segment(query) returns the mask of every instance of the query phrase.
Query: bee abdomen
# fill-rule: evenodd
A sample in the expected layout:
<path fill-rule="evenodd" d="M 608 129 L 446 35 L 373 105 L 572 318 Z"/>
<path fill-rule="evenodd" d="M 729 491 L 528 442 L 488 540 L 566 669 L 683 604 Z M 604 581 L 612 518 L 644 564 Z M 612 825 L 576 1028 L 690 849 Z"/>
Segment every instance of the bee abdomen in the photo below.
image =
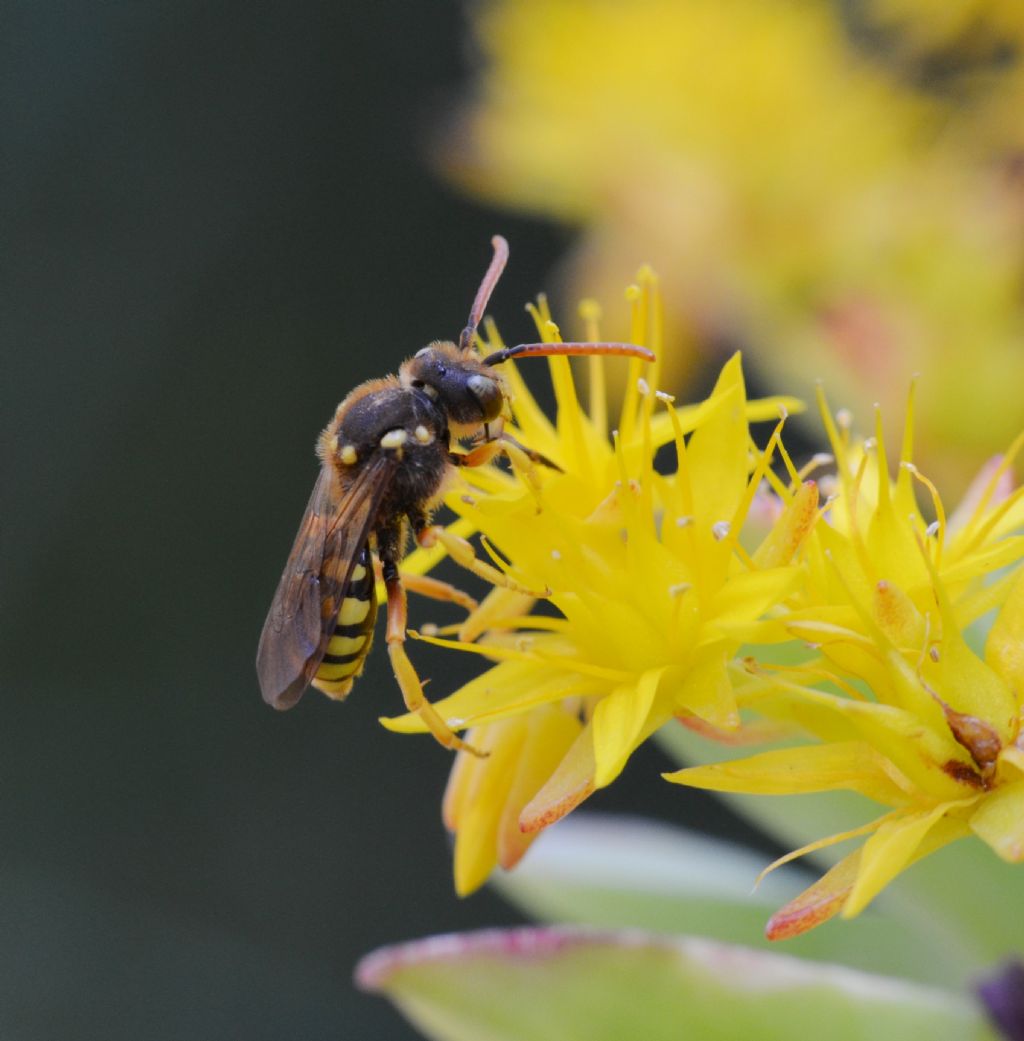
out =
<path fill-rule="evenodd" d="M 349 693 L 355 680 L 361 672 L 372 645 L 377 604 L 375 578 L 369 549 L 365 546 L 358 557 L 340 606 L 333 630 L 324 655 L 312 681 L 314 686 L 334 699 L 342 699 Z"/>

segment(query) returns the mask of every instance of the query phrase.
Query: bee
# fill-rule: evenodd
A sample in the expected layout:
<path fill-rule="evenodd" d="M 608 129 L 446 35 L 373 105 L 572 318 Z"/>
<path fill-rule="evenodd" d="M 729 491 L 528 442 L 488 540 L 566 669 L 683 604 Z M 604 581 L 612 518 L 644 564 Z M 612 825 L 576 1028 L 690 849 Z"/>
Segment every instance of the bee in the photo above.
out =
<path fill-rule="evenodd" d="M 377 610 L 377 567 L 386 590 L 387 621 L 385 637 L 392 667 L 408 711 L 418 714 L 431 733 L 445 748 L 475 751 L 454 733 L 425 697 L 420 680 L 405 651 L 407 604 L 400 568 L 410 530 L 421 547 L 441 542 L 459 563 L 494 583 L 510 585 L 504 573 L 477 559 L 470 544 L 431 524 L 431 514 L 456 469 L 483 465 L 515 442 L 502 430 L 502 417 L 508 414 L 506 390 L 494 368 L 510 359 L 556 355 L 620 355 L 654 360 L 649 350 L 625 343 L 530 343 L 504 348 L 482 357 L 474 345 L 478 326 L 508 258 L 508 242 L 498 235 L 492 239 L 493 254 L 458 342 L 434 341 L 401 364 L 398 373 L 363 383 L 345 397 L 316 444 L 321 469 L 263 628 L 255 662 L 264 700 L 278 710 L 294 707 L 310 684 L 338 701 L 349 693 L 371 649 Z M 469 601 L 447 584 L 418 577 L 417 588 L 444 599 Z M 530 461 L 553 465 L 538 454 L 525 450 Z M 458 442 L 475 439 L 466 450 Z"/>

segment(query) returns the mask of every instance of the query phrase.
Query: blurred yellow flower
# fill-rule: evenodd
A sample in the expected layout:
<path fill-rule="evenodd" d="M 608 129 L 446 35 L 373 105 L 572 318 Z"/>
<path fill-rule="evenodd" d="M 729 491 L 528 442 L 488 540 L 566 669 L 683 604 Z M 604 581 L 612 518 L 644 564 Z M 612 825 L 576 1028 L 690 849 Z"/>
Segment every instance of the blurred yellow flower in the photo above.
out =
<path fill-rule="evenodd" d="M 836 423 L 823 407 L 839 474 L 826 522 L 817 524 L 804 549 L 805 582 L 773 619 L 747 632 L 753 640 L 801 639 L 815 656 L 802 664 L 772 669 L 748 663 L 749 676 L 735 687 L 740 706 L 817 743 L 766 751 L 743 759 L 685 769 L 666 776 L 677 783 L 723 791 L 782 794 L 849 788 L 891 808 L 889 812 L 865 826 L 823 839 L 782 858 L 777 864 L 840 841 L 866 835 L 871 837 L 771 919 L 767 934 L 775 940 L 797 935 L 839 913 L 856 916 L 901 870 L 952 840 L 974 833 L 1008 861 L 1024 861 L 1024 747 L 1020 727 L 1024 694 L 1024 573 L 1012 568 L 1024 555 L 1024 490 L 1010 488 L 1009 467 L 1023 440 L 986 470 L 961 508 L 948 519 L 935 487 L 911 464 L 911 409 L 896 481 L 890 478 L 878 422 L 876 438 L 861 447 L 851 444 L 848 422 Z M 968 643 L 964 632 L 984 614 L 1002 606 L 980 657 Z M 915 482 L 925 490 L 938 519 L 928 524 L 915 502 Z"/>
<path fill-rule="evenodd" d="M 490 200 L 578 224 L 586 230 L 572 266 L 577 280 L 605 295 L 624 259 L 646 257 L 665 274 L 671 350 L 662 387 L 677 388 L 693 370 L 698 351 L 742 343 L 752 366 L 803 394 L 816 376 L 844 389 L 849 405 L 861 410 L 880 397 L 887 416 L 914 371 L 931 373 L 920 402 L 920 461 L 931 472 L 964 483 L 991 444 L 1010 440 L 1019 418 L 1017 390 L 1024 382 L 1024 315 L 1019 288 L 1024 277 L 1024 227 L 1019 156 L 1024 140 L 1020 5 L 1004 0 L 962 0 L 936 5 L 919 0 L 867 0 L 848 6 L 817 0 L 635 0 L 496 0 L 473 9 L 484 61 L 474 98 L 444 144 L 441 161 L 453 179 Z M 1006 45 L 984 69 L 966 59 L 954 91 L 936 73 L 978 33 Z M 875 53 L 842 24 L 840 6 L 891 29 Z M 888 59 L 905 51 L 936 50 L 940 57 L 923 71 Z M 987 402 L 983 423 L 961 406 L 964 399 Z"/>
<path fill-rule="evenodd" d="M 656 391 L 657 365 L 642 377 L 640 363 L 631 363 L 633 372 L 616 430 L 609 439 L 603 395 L 603 359 L 590 359 L 591 413 L 582 412 L 567 358 L 550 359 L 558 410 L 555 424 L 544 415 L 514 370 L 508 373 L 517 439 L 556 463 L 562 471 L 526 469 L 513 453 L 516 475 L 490 468 L 465 474 L 474 490 L 461 489 L 445 501 L 506 560 L 507 575 L 521 588 L 543 591 L 558 614 L 528 614 L 532 599 L 499 587 L 467 622 L 460 642 L 430 637 L 431 641 L 480 655 L 497 664 L 434 706 L 452 728 L 472 728 L 472 743 L 492 753 L 483 760 L 459 753 L 446 801 L 445 820 L 456 833 L 456 885 L 461 894 L 481 885 L 496 862 L 510 866 L 523 853 L 531 835 L 564 816 L 596 789 L 613 782 L 638 744 L 681 711 L 721 728 L 737 727 L 740 718 L 726 668 L 743 638 L 735 634 L 796 588 L 800 574 L 791 559 L 817 516 L 817 494 L 812 485 L 799 489 L 751 555 L 738 542 L 753 501 L 771 462 L 781 423 L 764 453 L 751 442 L 748 420 L 774 418 L 799 406 L 789 399 L 748 402 L 738 355 L 726 364 L 710 397 L 698 406 L 678 408 Z M 632 340 L 661 353 L 660 302 L 652 275 L 645 273 L 633 296 Z M 666 444 L 674 445 L 678 468 L 666 476 L 654 470 L 654 454 Z M 533 311 L 542 337 L 559 335 L 543 303 Z M 423 732 L 418 716 L 383 721 L 393 731 Z M 596 316 L 591 307 L 589 335 L 597 339 Z M 492 328 L 489 349 L 500 348 Z M 468 641 L 486 630 L 483 642 Z"/>

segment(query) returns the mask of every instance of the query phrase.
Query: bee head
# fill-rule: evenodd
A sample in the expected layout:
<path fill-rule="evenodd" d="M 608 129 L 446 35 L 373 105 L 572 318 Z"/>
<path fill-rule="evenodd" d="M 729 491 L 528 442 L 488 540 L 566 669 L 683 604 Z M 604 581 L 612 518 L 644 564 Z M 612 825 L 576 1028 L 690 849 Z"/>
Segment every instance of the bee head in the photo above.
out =
<path fill-rule="evenodd" d="M 501 413 L 504 402 L 504 392 L 496 374 L 471 350 L 461 350 L 452 343 L 436 342 L 423 348 L 403 364 L 399 374 L 403 386 L 421 390 L 432 398 L 445 412 L 454 427 L 476 427 L 496 420 Z"/>

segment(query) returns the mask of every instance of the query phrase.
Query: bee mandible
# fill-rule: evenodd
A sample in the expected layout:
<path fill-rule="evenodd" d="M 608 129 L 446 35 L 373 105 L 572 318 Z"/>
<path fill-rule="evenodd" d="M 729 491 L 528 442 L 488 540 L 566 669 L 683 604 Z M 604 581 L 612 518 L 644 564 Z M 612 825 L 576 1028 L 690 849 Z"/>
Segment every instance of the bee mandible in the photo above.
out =
<path fill-rule="evenodd" d="M 439 715 L 423 694 L 422 684 L 405 651 L 407 604 L 400 568 L 410 528 L 419 546 L 430 546 L 439 539 L 459 563 L 492 582 L 510 584 L 501 571 L 477 559 L 469 543 L 431 524 L 431 513 L 455 469 L 483 465 L 513 442 L 500 426 L 508 397 L 495 367 L 510 359 L 556 355 L 618 355 L 654 360 L 648 349 L 625 343 L 530 343 L 504 348 L 482 357 L 474 346 L 478 326 L 508 258 L 508 242 L 498 235 L 491 239 L 494 253 L 458 342 L 436 341 L 419 350 L 392 375 L 363 383 L 346 396 L 317 442 L 321 469 L 262 631 L 255 664 L 264 700 L 279 710 L 294 706 L 310 684 L 336 700 L 345 698 L 362 669 L 371 647 L 377 610 L 375 556 L 387 594 L 386 640 L 392 667 L 408 711 L 416 713 L 443 747 L 473 751 Z M 419 578 L 416 587 L 445 599 L 460 600 L 460 594 L 445 583 Z M 476 437 L 468 450 L 455 450 L 459 441 Z M 546 463 L 542 456 L 526 451 L 531 461 Z"/>

